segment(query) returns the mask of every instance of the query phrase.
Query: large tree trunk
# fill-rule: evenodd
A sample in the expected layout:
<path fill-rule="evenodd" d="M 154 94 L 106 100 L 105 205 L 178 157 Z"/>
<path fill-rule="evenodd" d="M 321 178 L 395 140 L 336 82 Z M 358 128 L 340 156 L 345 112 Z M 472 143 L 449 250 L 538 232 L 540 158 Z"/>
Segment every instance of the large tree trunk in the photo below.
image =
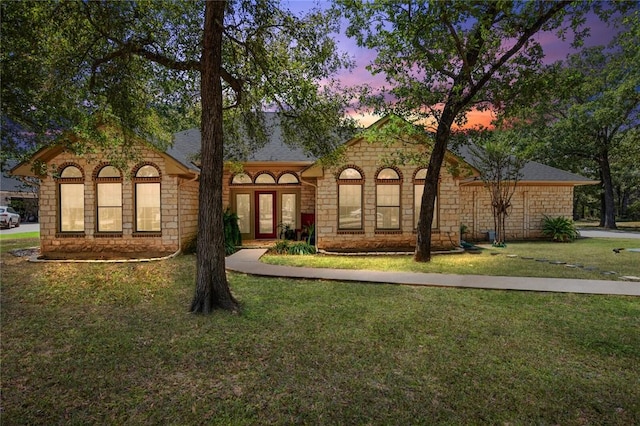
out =
<path fill-rule="evenodd" d="M 421 204 L 420 217 L 418 223 L 416 249 L 414 256 L 414 260 L 418 262 L 429 262 L 431 259 L 431 235 L 435 201 L 437 193 L 439 177 L 442 164 L 443 163 L 451 130 L 451 126 L 455 120 L 456 113 L 453 107 L 449 105 L 445 105 L 436 133 L 435 141 L 431 155 L 427 172 Z"/>
<path fill-rule="evenodd" d="M 615 220 L 615 208 L 613 184 L 608 155 L 608 151 L 603 151 L 598 159 L 600 164 L 603 190 L 604 206 L 604 210 L 601 215 L 604 220 L 603 228 L 612 229 L 618 229 Z"/>
<path fill-rule="evenodd" d="M 191 313 L 209 313 L 216 308 L 238 311 L 238 304 L 231 294 L 226 277 L 223 223 L 222 188 L 223 165 L 222 94 L 221 74 L 222 64 L 222 39 L 225 1 L 207 1 L 205 8 L 205 23 L 204 27 L 201 78 L 202 114 L 201 130 L 202 136 L 201 159 L 201 171 L 199 189 L 198 236 L 197 247 L 197 270 L 195 294 L 191 306 Z"/>

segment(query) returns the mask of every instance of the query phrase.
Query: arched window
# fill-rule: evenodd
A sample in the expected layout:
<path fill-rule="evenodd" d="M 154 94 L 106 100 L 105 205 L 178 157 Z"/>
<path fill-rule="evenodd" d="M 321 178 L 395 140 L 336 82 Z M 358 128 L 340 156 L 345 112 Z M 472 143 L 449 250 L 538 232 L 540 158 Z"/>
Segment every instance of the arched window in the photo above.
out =
<path fill-rule="evenodd" d="M 134 174 L 135 196 L 135 232 L 161 232 L 161 178 L 159 170 L 153 165 L 146 164 L 139 168 Z"/>
<path fill-rule="evenodd" d="M 83 174 L 81 170 L 77 167 L 72 165 L 65 167 L 60 174 L 61 179 L 62 178 L 83 178 Z"/>
<path fill-rule="evenodd" d="M 414 228 L 417 229 L 420 216 L 422 202 L 422 198 L 424 191 L 424 186 L 427 173 L 427 168 L 422 168 L 415 171 L 413 180 L 414 186 Z M 434 215 L 432 225 L 433 228 L 437 227 L 438 221 L 438 200 L 436 196 L 434 207 Z"/>
<path fill-rule="evenodd" d="M 59 193 L 58 216 L 58 230 L 63 233 L 68 232 L 73 233 L 84 232 L 85 219 L 84 218 L 84 175 L 79 166 L 73 165 L 65 165 L 61 170 L 57 180 Z"/>
<path fill-rule="evenodd" d="M 276 183 L 275 179 L 271 174 L 264 172 L 257 175 L 254 181 L 255 184 L 274 184 Z"/>
<path fill-rule="evenodd" d="M 342 170 L 338 175 L 337 181 L 338 187 L 338 230 L 363 230 L 362 188 L 364 183 L 364 176 L 362 172 L 353 165 Z"/>
<path fill-rule="evenodd" d="M 234 175 L 231 181 L 231 184 L 250 184 L 253 182 L 252 181 L 251 177 L 247 174 L 243 172 Z"/>
<path fill-rule="evenodd" d="M 392 168 L 384 168 L 378 171 L 376 178 L 376 229 L 385 230 L 396 230 L 400 229 L 401 222 L 400 193 L 401 180 L 400 173 L 396 170 Z"/>
<path fill-rule="evenodd" d="M 146 178 L 144 177 L 156 178 L 160 176 L 158 170 L 155 166 L 149 165 L 144 165 L 138 169 L 135 176 L 139 178 Z"/>
<path fill-rule="evenodd" d="M 299 181 L 296 175 L 292 173 L 288 172 L 286 172 L 281 175 L 278 179 L 278 184 L 297 184 L 300 182 Z"/>
<path fill-rule="evenodd" d="M 122 179 L 120 171 L 116 168 L 110 165 L 106 165 L 99 170 L 95 177 L 96 187 L 97 221 L 97 232 L 122 232 Z"/>

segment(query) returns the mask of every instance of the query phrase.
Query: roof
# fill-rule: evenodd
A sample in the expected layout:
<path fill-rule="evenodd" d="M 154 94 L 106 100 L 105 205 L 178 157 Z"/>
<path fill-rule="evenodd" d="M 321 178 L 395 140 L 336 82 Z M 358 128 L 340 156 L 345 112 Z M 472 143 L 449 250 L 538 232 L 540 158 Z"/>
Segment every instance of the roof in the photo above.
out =
<path fill-rule="evenodd" d="M 175 132 L 174 137 L 173 145 L 168 148 L 165 152 L 171 157 L 189 169 L 199 173 L 200 169 L 196 166 L 195 161 L 201 149 L 201 142 L 200 131 L 197 129 L 191 129 L 176 133 Z"/>
<path fill-rule="evenodd" d="M 278 126 L 271 128 L 265 145 L 251 153 L 245 158 L 238 159 L 239 161 L 256 162 L 312 162 L 317 159 L 307 154 L 300 148 L 287 145 L 284 141 L 280 128 Z M 174 143 L 172 147 L 167 150 L 168 154 L 178 161 L 193 168 L 197 167 L 191 162 L 200 151 L 201 145 L 201 134 L 199 130 L 195 128 L 180 132 L 174 134 Z"/>
<path fill-rule="evenodd" d="M 527 161 L 521 171 L 522 177 L 519 182 L 550 182 L 561 183 L 584 184 L 593 184 L 597 182 L 585 177 L 537 162 L 533 161 Z M 458 147 L 454 150 L 464 161 L 477 168 L 477 163 L 475 158 L 471 152 L 468 145 Z"/>
<path fill-rule="evenodd" d="M 10 177 L 6 177 L 4 173 L 0 173 L 0 190 L 10 192 L 21 192 L 25 191 L 25 184 L 18 179 Z"/>

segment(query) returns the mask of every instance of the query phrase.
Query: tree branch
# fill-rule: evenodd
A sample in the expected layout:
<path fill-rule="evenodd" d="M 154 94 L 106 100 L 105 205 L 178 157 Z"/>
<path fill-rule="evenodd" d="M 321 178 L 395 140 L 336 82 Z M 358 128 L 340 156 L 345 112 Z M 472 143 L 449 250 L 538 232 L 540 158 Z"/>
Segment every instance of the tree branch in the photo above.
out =
<path fill-rule="evenodd" d="M 543 14 L 529 27 L 525 28 L 515 44 L 496 61 L 487 72 L 484 73 L 462 100 L 463 103 L 468 103 L 475 95 L 492 77 L 494 73 L 516 54 L 533 35 L 550 19 L 557 13 L 571 4 L 571 0 L 564 0 L 553 3 L 551 8 L 547 12 Z"/>

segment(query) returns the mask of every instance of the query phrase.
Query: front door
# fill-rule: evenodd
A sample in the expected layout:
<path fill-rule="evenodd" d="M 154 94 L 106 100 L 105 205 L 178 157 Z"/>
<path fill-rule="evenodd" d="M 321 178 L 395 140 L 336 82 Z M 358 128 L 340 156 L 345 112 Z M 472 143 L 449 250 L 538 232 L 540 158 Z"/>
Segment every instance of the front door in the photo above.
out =
<path fill-rule="evenodd" d="M 255 196 L 255 235 L 256 239 L 272 239 L 276 238 L 277 229 L 276 228 L 276 191 L 256 191 Z"/>

